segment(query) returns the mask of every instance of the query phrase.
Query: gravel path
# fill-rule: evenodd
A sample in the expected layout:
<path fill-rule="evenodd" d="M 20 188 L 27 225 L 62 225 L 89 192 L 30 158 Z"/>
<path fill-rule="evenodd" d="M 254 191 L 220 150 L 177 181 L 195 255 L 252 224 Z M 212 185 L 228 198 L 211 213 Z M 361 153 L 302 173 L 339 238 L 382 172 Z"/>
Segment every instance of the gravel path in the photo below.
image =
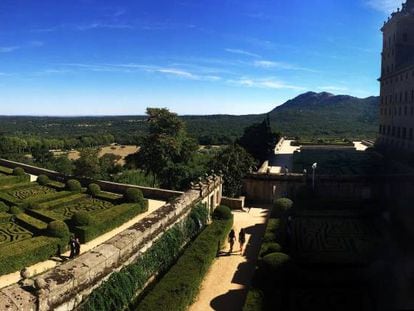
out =
<path fill-rule="evenodd" d="M 241 228 L 246 228 L 246 248 L 244 254 L 240 254 L 238 240 L 235 245 L 233 254 L 228 254 L 229 247 L 226 245 L 219 257 L 214 262 L 202 284 L 200 292 L 195 302 L 189 309 L 189 311 L 196 311 L 215 310 L 222 311 L 242 310 L 251 279 L 253 275 L 262 237 L 264 232 L 268 209 L 263 206 L 233 212 L 234 216 L 234 227 L 237 238 Z"/>

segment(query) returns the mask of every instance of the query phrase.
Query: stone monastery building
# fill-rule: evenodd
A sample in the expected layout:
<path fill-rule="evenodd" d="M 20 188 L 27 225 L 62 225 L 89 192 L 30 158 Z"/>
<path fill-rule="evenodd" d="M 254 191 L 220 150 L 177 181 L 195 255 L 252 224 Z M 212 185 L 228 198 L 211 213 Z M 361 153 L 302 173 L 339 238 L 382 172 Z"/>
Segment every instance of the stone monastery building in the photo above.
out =
<path fill-rule="evenodd" d="M 414 0 L 408 0 L 403 6 L 391 15 L 382 28 L 383 36 L 382 67 L 380 81 L 381 85 L 380 120 L 378 144 L 387 147 L 391 147 L 405 150 L 410 152 L 414 152 L 414 138 L 413 134 L 414 126 Z"/>

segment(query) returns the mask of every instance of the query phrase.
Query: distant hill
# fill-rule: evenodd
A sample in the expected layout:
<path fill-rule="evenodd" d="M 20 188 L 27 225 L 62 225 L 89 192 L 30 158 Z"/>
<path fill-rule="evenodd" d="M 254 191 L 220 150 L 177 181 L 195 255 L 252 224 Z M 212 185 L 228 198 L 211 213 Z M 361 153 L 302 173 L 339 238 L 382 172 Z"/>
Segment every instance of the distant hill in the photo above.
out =
<path fill-rule="evenodd" d="M 362 99 L 345 95 L 334 95 L 326 92 L 320 93 L 308 92 L 288 101 L 282 105 L 277 107 L 270 112 L 270 116 L 273 126 L 284 134 L 305 137 L 319 137 L 323 136 L 328 137 L 361 138 L 372 138 L 376 136 L 378 120 L 378 115 L 379 97 L 370 97 Z"/>
<path fill-rule="evenodd" d="M 272 127 L 284 135 L 305 138 L 372 138 L 376 136 L 378 120 L 377 114 L 379 102 L 379 97 L 370 97 L 362 99 L 344 95 L 335 96 L 329 93 L 320 93 L 308 92 L 288 101 L 269 112 Z M 0 116 L 0 134 L 11 135 L 28 138 L 32 137 L 61 138 L 86 136 L 100 134 L 113 134 L 117 142 L 123 144 L 136 144 L 145 133 L 147 125 L 145 116 L 117 116 L 95 117 L 34 117 Z M 227 144 L 237 139 L 242 135 L 244 128 L 254 123 L 260 122 L 265 118 L 266 114 L 236 116 L 231 115 L 181 116 L 187 125 L 188 132 L 199 140 L 200 144 Z"/>

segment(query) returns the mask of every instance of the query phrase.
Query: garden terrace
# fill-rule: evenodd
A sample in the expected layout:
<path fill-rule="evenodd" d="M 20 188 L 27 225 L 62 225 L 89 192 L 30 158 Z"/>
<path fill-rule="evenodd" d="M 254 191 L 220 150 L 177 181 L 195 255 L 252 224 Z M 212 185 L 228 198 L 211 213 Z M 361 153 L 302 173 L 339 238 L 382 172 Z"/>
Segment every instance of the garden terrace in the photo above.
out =
<path fill-rule="evenodd" d="M 11 273 L 19 270 L 27 266 L 47 259 L 58 252 L 58 244 L 66 248 L 68 235 L 60 240 L 52 236 L 48 229 L 50 223 L 56 221 L 63 221 L 68 226 L 69 230 L 80 238 L 83 244 L 113 229 L 146 210 L 148 206 L 148 200 L 136 203 L 127 203 L 121 194 L 101 192 L 94 196 L 88 195 L 82 187 L 79 191 L 68 191 L 63 183 L 52 181 L 41 185 L 36 182 L 29 182 L 28 175 L 13 175 L 13 170 L 0 167 L 0 217 L 0 259 L 2 263 L 0 270 L 0 275 Z M 80 224 L 72 220 L 73 215 L 80 212 L 84 213 L 87 221 Z M 19 258 L 15 260 L 18 253 Z"/>

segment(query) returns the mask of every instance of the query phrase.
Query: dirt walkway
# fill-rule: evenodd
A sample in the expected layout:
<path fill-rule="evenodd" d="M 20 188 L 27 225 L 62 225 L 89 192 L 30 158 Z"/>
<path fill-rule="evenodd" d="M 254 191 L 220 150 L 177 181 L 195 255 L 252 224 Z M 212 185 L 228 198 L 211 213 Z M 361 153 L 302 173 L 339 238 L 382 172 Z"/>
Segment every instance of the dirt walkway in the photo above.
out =
<path fill-rule="evenodd" d="M 189 309 L 189 311 L 200 311 L 211 310 L 224 311 L 241 310 L 244 303 L 248 288 L 254 272 L 256 260 L 259 250 L 261 240 L 264 233 L 266 218 L 268 209 L 263 208 L 252 208 L 249 210 L 234 212 L 234 228 L 238 239 L 238 231 L 242 228 L 246 228 L 246 240 L 247 244 L 246 249 L 243 255 L 240 254 L 238 241 L 235 243 L 234 252 L 230 255 L 227 254 L 228 248 L 227 244 L 220 257 L 216 259 L 202 284 L 200 292 L 195 302 Z"/>
<path fill-rule="evenodd" d="M 111 231 L 110 231 L 87 243 L 81 245 L 81 253 L 86 252 L 110 239 L 117 234 L 125 230 L 129 227 L 148 215 L 166 203 L 162 201 L 153 200 L 149 200 L 149 208 L 147 212 L 138 215 L 129 221 Z M 50 260 L 46 260 L 46 261 L 35 264 L 27 268 L 32 276 L 42 273 L 50 269 L 55 267 L 61 263 L 58 261 Z M 17 272 L 1 276 L 0 277 L 0 288 L 2 288 L 18 282 L 21 278 L 20 276 L 20 272 Z M 65 253 L 64 252 L 63 256 L 69 256 L 69 251 Z"/>

